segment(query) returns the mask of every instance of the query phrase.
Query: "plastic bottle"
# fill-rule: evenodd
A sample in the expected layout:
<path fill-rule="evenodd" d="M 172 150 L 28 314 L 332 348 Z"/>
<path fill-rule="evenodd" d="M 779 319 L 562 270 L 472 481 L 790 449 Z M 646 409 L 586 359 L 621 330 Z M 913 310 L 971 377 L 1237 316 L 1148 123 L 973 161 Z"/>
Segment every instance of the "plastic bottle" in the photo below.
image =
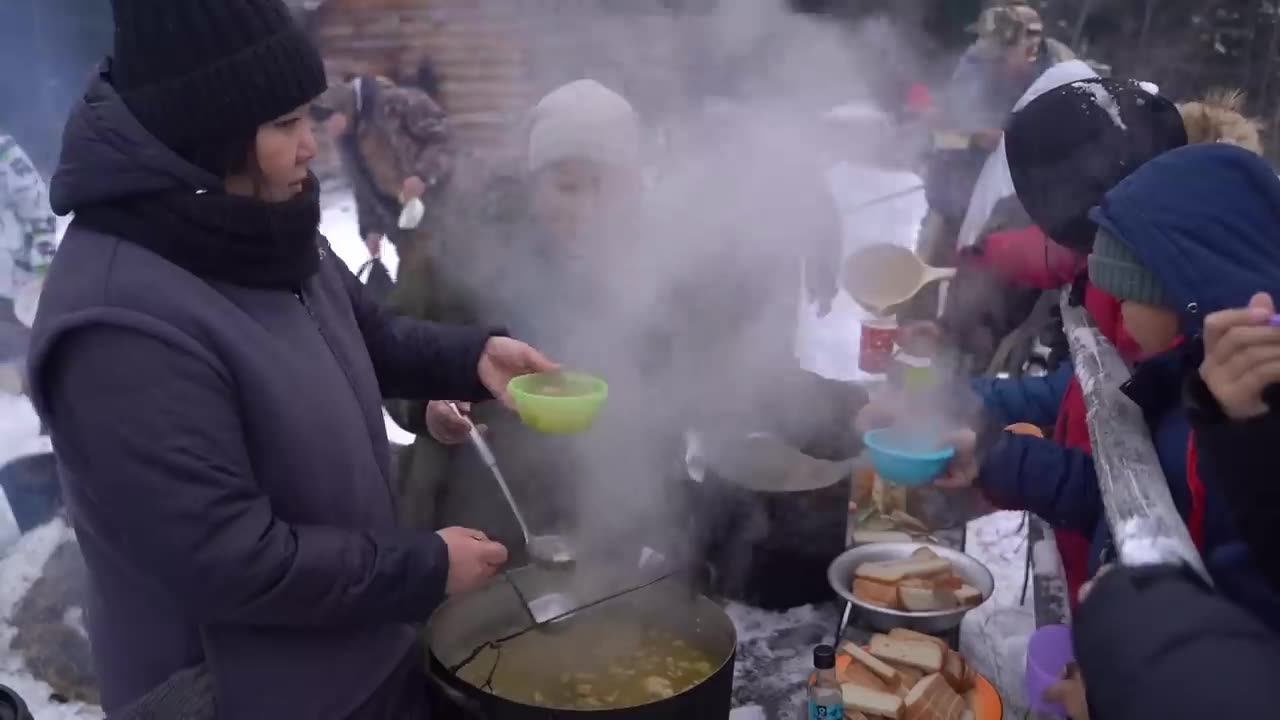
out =
<path fill-rule="evenodd" d="M 835 649 L 829 645 L 818 645 L 813 652 L 816 681 L 810 686 L 808 693 L 808 720 L 843 720 L 844 716 L 843 694 L 835 670 Z"/>

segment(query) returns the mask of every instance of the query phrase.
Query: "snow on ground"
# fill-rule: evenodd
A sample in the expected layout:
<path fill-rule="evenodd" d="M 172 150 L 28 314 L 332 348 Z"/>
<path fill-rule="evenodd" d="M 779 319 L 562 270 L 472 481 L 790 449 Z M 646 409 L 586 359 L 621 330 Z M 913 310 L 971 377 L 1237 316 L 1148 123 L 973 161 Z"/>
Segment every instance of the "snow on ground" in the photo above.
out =
<path fill-rule="evenodd" d="M 335 189 L 325 193 L 322 199 L 323 210 L 320 230 L 337 254 L 355 274 L 369 259 L 369 253 L 359 233 L 354 200 L 349 190 Z M 384 411 L 384 421 L 390 441 L 400 445 L 407 445 L 413 443 L 414 437 L 396 425 Z M 394 247 L 384 240 L 382 250 L 382 259 L 393 279 L 398 271 L 399 259 Z"/>
<path fill-rule="evenodd" d="M 828 183 L 844 222 L 845 256 L 870 243 L 891 243 L 912 249 L 927 208 L 923 191 L 907 192 L 922 185 L 922 178 L 912 173 L 857 167 L 841 162 L 827 172 Z M 861 325 L 867 314 L 845 293 L 840 292 L 829 315 L 819 319 L 814 308 L 802 313 L 797 344 L 797 353 L 802 366 L 819 375 L 844 381 L 862 381 L 875 379 L 857 368 Z M 864 203 L 906 192 L 902 196 L 867 207 L 861 207 Z"/>
<path fill-rule="evenodd" d="M 97 708 L 77 703 L 62 704 L 50 700 L 51 690 L 48 685 L 32 677 L 19 654 L 10 649 L 16 631 L 7 621 L 21 599 L 40 575 L 44 566 L 57 547 L 72 536 L 72 531 L 63 521 L 57 520 L 27 534 L 0 559 L 0 618 L 7 620 L 0 623 L 0 683 L 13 689 L 25 700 L 36 720 L 100 720 L 104 714 Z"/>

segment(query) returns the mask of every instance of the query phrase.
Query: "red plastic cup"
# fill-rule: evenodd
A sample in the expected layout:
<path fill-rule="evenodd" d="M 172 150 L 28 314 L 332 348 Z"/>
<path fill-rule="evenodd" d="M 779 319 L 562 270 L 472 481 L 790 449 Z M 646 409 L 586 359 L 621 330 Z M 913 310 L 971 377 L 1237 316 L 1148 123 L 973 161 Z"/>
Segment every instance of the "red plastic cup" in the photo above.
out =
<path fill-rule="evenodd" d="M 859 353 L 859 368 L 864 372 L 875 374 L 884 374 L 891 368 L 899 327 L 894 319 L 867 319 L 862 326 Z"/>
<path fill-rule="evenodd" d="M 1075 660 L 1070 628 L 1063 625 L 1050 625 L 1037 630 L 1029 640 L 1025 681 L 1028 703 L 1032 710 L 1062 719 L 1067 717 L 1066 709 L 1055 703 L 1046 702 L 1043 697 L 1046 690 L 1061 680 L 1069 664 Z"/>

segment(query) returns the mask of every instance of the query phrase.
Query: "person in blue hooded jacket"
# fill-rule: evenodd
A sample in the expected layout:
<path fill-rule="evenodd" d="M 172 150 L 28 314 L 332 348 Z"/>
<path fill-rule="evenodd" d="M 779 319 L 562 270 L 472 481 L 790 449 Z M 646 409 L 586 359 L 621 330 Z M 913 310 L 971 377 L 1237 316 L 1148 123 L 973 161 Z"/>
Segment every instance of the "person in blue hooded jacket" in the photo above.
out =
<path fill-rule="evenodd" d="M 1203 363 L 1202 325 L 1208 314 L 1247 305 L 1254 293 L 1280 291 L 1280 180 L 1262 158 L 1234 146 L 1214 144 L 1180 148 L 1153 160 L 1113 189 L 1090 215 L 1099 228 L 1088 266 L 1091 282 L 1122 300 L 1123 320 L 1148 359 L 1138 364 L 1123 391 L 1142 409 L 1174 501 L 1222 594 L 1280 628 L 1280 598 L 1260 575 L 1238 531 L 1218 480 L 1197 470 L 1195 444 L 1180 389 Z M 1110 559 L 1111 543 L 1092 457 L 1039 438 L 1003 433 L 990 446 L 979 464 L 975 433 L 960 438 L 958 457 L 938 484 L 947 487 L 975 486 L 998 507 L 1031 510 L 1056 527 L 1073 529 L 1091 538 L 1091 573 Z"/>

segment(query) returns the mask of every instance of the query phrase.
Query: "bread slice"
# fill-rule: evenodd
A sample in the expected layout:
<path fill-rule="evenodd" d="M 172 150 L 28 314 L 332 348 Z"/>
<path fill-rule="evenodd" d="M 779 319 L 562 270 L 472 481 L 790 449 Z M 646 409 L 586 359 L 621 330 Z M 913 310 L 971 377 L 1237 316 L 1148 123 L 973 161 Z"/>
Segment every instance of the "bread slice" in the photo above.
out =
<path fill-rule="evenodd" d="M 944 559 L 933 559 L 925 558 L 918 559 L 864 563 L 855 570 L 855 576 L 887 583 L 897 584 L 906 579 L 913 578 L 924 578 L 952 573 L 952 565 Z"/>
<path fill-rule="evenodd" d="M 956 593 L 950 590 L 918 587 L 904 584 L 898 588 L 898 604 L 904 609 L 911 612 L 930 612 L 954 609 L 960 606 Z"/>
<path fill-rule="evenodd" d="M 877 658 L 861 647 L 851 642 L 847 641 L 840 646 L 840 651 L 850 656 L 854 662 L 863 666 L 870 670 L 890 687 L 895 687 L 899 682 L 898 672 L 885 662 Z"/>
<path fill-rule="evenodd" d="M 889 513 L 889 519 L 897 527 L 910 532 L 925 533 L 929 532 L 927 526 L 920 520 L 906 512 L 901 510 L 894 510 Z M 923 550 L 928 550 L 928 548 L 920 548 Z"/>
<path fill-rule="evenodd" d="M 941 675 L 933 674 L 918 682 L 905 699 L 905 720 L 960 720 L 968 709 L 963 698 L 952 689 Z"/>
<path fill-rule="evenodd" d="M 963 693 L 970 689 L 967 676 L 968 666 L 964 658 L 957 652 L 948 649 L 945 654 L 943 667 L 941 673 L 951 687 L 958 693 Z"/>
<path fill-rule="evenodd" d="M 868 716 L 855 710 L 852 710 L 846 707 L 844 710 L 844 720 L 873 720 Z"/>
<path fill-rule="evenodd" d="M 936 588 L 958 591 L 965 586 L 964 579 L 954 574 L 930 578 Z"/>
<path fill-rule="evenodd" d="M 981 604 L 984 598 L 982 592 L 972 586 L 964 585 L 954 592 L 957 600 L 962 606 L 973 607 Z"/>
<path fill-rule="evenodd" d="M 881 607 L 892 609 L 900 609 L 899 598 L 899 590 L 893 585 L 863 578 L 855 578 L 852 588 L 854 596 L 864 602 Z"/>
<path fill-rule="evenodd" d="M 910 691 L 927 674 L 917 669 L 903 664 L 897 663 L 892 665 L 899 673 L 900 678 L 899 687 L 906 691 Z"/>
<path fill-rule="evenodd" d="M 846 709 L 877 717 L 890 718 L 894 720 L 904 720 L 904 700 L 895 694 L 874 691 L 854 685 L 847 684 L 842 686 L 843 701 Z"/>
<path fill-rule="evenodd" d="M 913 539 L 906 532 L 893 531 L 859 530 L 854 532 L 854 545 L 861 545 L 877 543 L 886 543 L 909 542 Z"/>
<path fill-rule="evenodd" d="M 887 692 L 891 689 L 888 684 L 866 666 L 855 661 L 850 663 L 844 668 L 837 672 L 837 678 L 841 684 L 848 684 L 855 685 L 880 692 Z"/>
<path fill-rule="evenodd" d="M 910 641 L 919 641 L 928 642 L 936 645 L 942 650 L 947 651 L 950 649 L 948 644 L 940 638 L 916 631 L 905 628 L 895 628 L 889 631 L 888 636 L 892 638 Z"/>
<path fill-rule="evenodd" d="M 922 641 L 907 641 L 895 639 L 885 635 L 874 635 L 870 645 L 870 653 L 881 661 L 909 666 L 930 674 L 940 672 L 943 664 L 943 650 L 931 643 Z"/>
<path fill-rule="evenodd" d="M 935 588 L 936 584 L 934 578 L 908 578 L 900 582 L 899 587 L 905 587 L 931 590 Z"/>

